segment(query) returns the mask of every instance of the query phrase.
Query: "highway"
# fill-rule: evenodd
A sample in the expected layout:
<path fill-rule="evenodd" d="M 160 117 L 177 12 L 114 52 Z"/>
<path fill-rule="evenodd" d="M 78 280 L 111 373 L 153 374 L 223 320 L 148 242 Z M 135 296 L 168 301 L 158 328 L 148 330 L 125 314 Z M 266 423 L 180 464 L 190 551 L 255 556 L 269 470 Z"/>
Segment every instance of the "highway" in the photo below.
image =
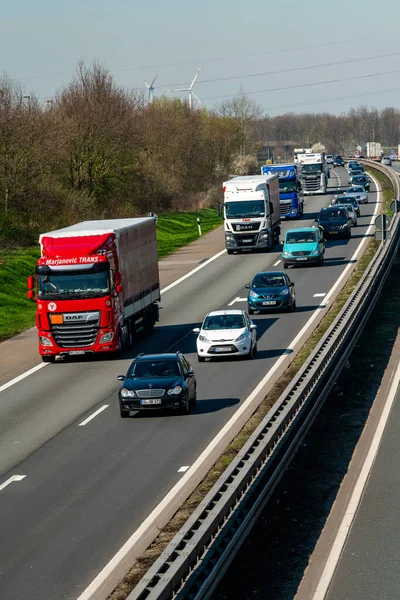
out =
<path fill-rule="evenodd" d="M 152 337 L 146 339 L 120 361 L 108 360 L 79 361 L 49 365 L 0 393 L 0 549 L 0 599 L 5 600 L 56 598 L 76 598 L 181 477 L 180 467 L 190 466 L 285 351 L 313 313 L 323 304 L 323 299 L 336 283 L 363 239 L 376 207 L 376 192 L 370 191 L 370 203 L 361 208 L 362 216 L 350 240 L 328 242 L 324 268 L 293 268 L 287 271 L 296 285 L 298 311 L 291 314 L 270 314 L 252 318 L 258 327 L 258 354 L 253 361 L 228 360 L 198 365 L 195 358 L 195 337 L 191 332 L 208 311 L 228 306 L 245 308 L 246 285 L 257 271 L 271 268 L 282 269 L 279 252 L 264 254 L 223 255 L 167 292 L 162 297 L 161 321 Z M 125 373 L 132 356 L 141 352 L 179 350 L 185 353 L 194 367 L 198 385 L 197 408 L 189 416 L 139 415 L 127 420 L 119 419 L 116 375 Z M 320 208 L 328 204 L 330 195 L 306 198 L 306 210 L 301 225 L 312 224 Z M 336 170 L 343 186 L 348 183 L 345 168 Z M 84 426 L 79 424 L 103 406 L 108 406 Z M 332 177 L 329 184 L 336 191 L 338 180 Z M 293 222 L 283 227 L 297 227 L 300 222 Z M 24 476 L 5 485 L 13 476 Z"/>

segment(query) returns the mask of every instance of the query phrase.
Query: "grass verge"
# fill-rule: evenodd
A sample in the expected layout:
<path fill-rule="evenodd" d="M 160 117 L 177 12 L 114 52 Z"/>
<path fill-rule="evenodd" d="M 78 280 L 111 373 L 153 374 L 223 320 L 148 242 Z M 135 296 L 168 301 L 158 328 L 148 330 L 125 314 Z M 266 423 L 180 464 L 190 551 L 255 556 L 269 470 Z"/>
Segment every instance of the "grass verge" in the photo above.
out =
<path fill-rule="evenodd" d="M 198 487 L 175 515 L 156 539 L 136 562 L 123 581 L 109 597 L 109 600 L 125 600 L 130 593 L 203 499 L 258 426 L 298 371 L 334 320 L 358 283 L 379 246 L 379 242 L 370 240 L 354 271 L 338 296 L 332 306 L 291 364 L 266 397 L 241 431 L 228 447 Z"/>
<path fill-rule="evenodd" d="M 28 276 L 34 273 L 36 261 L 40 254 L 38 246 L 13 250 L 0 250 L 0 342 L 33 326 L 35 315 L 35 304 L 26 297 L 27 288 L 26 281 Z M 198 233 L 197 218 L 200 218 L 203 235 L 220 226 L 223 222 L 215 209 L 203 209 L 197 212 L 185 213 L 171 213 L 160 215 L 157 227 L 157 235 L 158 253 L 160 259 L 180 248 L 199 238 Z"/>
<path fill-rule="evenodd" d="M 394 193 L 392 185 L 389 179 L 382 173 L 376 170 L 371 171 L 367 169 L 368 174 L 373 176 L 380 184 L 382 192 L 382 212 L 391 217 L 393 213 L 390 209 L 390 204 L 394 198 Z"/>

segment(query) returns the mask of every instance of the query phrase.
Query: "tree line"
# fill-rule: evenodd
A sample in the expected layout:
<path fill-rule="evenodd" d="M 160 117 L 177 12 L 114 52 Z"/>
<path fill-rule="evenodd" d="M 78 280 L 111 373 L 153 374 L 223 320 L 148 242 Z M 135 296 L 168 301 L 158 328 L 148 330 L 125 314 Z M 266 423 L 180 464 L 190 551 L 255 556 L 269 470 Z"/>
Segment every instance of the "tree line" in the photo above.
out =
<path fill-rule="evenodd" d="M 89 219 L 143 216 L 149 212 L 186 211 L 216 205 L 221 201 L 221 182 L 231 175 L 259 173 L 255 150 L 267 144 L 290 157 L 294 147 L 310 146 L 317 141 L 323 142 L 329 152 L 338 151 L 371 141 L 379 141 L 384 145 L 397 145 L 400 131 L 400 111 L 390 107 L 382 111 L 359 108 L 340 116 L 325 114 L 285 114 L 274 117 L 264 116 L 261 107 L 247 96 L 241 87 L 237 96 L 210 110 L 190 109 L 187 101 L 162 96 L 149 104 L 142 91 L 125 89 L 116 84 L 111 74 L 97 62 L 89 66 L 79 63 L 75 77 L 49 101 L 44 103 L 33 94 L 27 96 L 23 86 L 6 75 L 0 76 L 0 247 L 36 243 L 39 233 Z"/>

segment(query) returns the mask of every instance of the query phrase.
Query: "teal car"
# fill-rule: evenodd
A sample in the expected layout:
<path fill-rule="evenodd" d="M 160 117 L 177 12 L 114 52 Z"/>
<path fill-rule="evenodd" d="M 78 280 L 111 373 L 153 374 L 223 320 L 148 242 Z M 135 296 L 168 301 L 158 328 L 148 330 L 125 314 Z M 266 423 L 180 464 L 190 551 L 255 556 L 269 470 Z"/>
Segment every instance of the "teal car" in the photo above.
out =
<path fill-rule="evenodd" d="M 283 263 L 285 270 L 289 265 L 306 264 L 322 265 L 324 261 L 325 246 L 325 242 L 322 228 L 315 226 L 295 229 L 291 229 L 287 231 L 283 243 L 283 248 L 282 255 Z"/>

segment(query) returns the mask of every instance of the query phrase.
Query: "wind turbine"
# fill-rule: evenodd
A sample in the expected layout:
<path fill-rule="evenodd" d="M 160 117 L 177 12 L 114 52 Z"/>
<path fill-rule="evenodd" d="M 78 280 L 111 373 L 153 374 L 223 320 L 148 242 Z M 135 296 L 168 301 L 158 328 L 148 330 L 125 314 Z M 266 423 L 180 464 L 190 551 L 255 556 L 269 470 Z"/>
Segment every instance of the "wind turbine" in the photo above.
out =
<path fill-rule="evenodd" d="M 189 87 L 175 90 L 169 90 L 167 91 L 171 93 L 180 92 L 189 92 L 189 107 L 191 110 L 192 106 L 192 96 L 195 98 L 202 108 L 203 104 L 199 98 L 195 93 L 193 90 L 193 87 L 200 73 L 202 66 L 198 69 L 198 70 Z"/>
<path fill-rule="evenodd" d="M 151 103 L 152 103 L 154 96 L 154 83 L 158 76 L 159 75 L 156 75 L 153 80 L 151 84 L 149 84 L 144 78 L 143 80 L 145 84 L 148 89 L 148 102 Z"/>

